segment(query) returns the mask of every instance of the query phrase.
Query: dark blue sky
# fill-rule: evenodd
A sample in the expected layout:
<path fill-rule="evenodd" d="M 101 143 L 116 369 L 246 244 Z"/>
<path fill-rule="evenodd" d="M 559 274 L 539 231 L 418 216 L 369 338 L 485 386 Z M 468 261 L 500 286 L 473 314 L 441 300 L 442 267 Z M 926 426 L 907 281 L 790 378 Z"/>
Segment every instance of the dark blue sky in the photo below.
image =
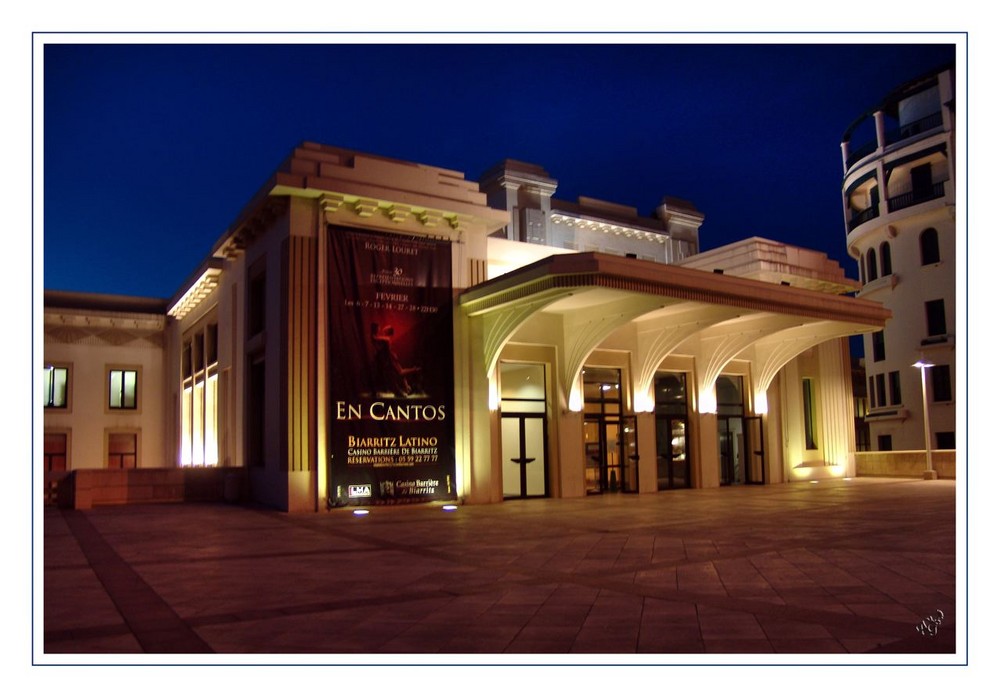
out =
<path fill-rule="evenodd" d="M 839 190 L 842 172 L 839 143 L 846 126 L 898 84 L 955 58 L 953 45 L 593 45 L 48 45 L 44 54 L 44 288 L 165 297 L 177 291 L 239 211 L 297 143 L 307 140 L 459 170 L 472 180 L 505 156 L 541 164 L 560 182 L 556 198 L 573 200 L 580 194 L 631 205 L 648 214 L 665 194 L 690 200 L 706 215 L 701 241 L 703 250 L 755 235 L 824 250 L 857 277 L 845 249 Z"/>

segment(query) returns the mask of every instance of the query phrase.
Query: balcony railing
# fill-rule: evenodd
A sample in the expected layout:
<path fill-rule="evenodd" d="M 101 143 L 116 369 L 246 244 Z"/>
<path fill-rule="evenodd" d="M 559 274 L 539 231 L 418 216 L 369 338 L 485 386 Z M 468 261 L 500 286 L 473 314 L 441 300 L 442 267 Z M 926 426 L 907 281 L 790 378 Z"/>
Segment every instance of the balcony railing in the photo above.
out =
<path fill-rule="evenodd" d="M 884 133 L 884 145 L 887 146 L 932 130 L 943 125 L 943 117 L 942 112 L 937 112 L 905 125 L 889 129 Z M 851 167 L 865 157 L 875 152 L 879 146 L 877 140 L 872 140 L 858 146 L 849 153 L 846 163 L 847 167 Z"/>
<path fill-rule="evenodd" d="M 937 112 L 916 121 L 897 128 L 892 129 L 886 132 L 885 136 L 886 144 L 891 144 L 920 134 L 940 126 L 943 124 L 943 117 L 941 112 Z"/>
<path fill-rule="evenodd" d="M 888 199 L 888 211 L 893 212 L 899 210 L 944 196 L 945 182 L 939 182 L 934 184 L 930 188 L 920 191 L 910 191 Z"/>
<path fill-rule="evenodd" d="M 849 153 L 846 164 L 849 169 L 851 167 L 863 158 L 875 152 L 877 148 L 877 141 L 873 140 L 859 146 L 854 150 Z"/>
<path fill-rule="evenodd" d="M 849 232 L 853 230 L 860 225 L 877 217 L 878 215 L 878 206 L 875 205 L 868 208 L 855 212 L 850 219 L 848 225 Z"/>

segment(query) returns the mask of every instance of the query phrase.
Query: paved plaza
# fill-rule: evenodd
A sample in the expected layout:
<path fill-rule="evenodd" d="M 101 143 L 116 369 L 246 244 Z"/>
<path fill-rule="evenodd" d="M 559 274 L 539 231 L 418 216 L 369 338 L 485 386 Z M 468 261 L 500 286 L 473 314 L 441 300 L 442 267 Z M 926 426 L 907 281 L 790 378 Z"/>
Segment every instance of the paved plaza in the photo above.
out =
<path fill-rule="evenodd" d="M 788 654 L 794 663 L 808 654 L 862 654 L 925 654 L 927 662 L 954 660 L 957 615 L 965 616 L 965 607 L 956 607 L 955 482 L 865 478 L 853 480 L 593 497 L 567 500 L 523 500 L 444 511 L 439 505 L 376 507 L 364 518 L 347 510 L 310 514 L 287 514 L 253 507 L 221 504 L 132 505 L 71 512 L 48 507 L 44 511 L 44 662 L 69 661 L 64 654 L 209 653 L 228 655 L 288 654 L 278 661 L 296 663 L 296 654 L 329 655 L 330 662 L 348 662 L 359 653 L 379 655 L 374 661 L 393 662 L 393 655 L 423 655 L 415 661 L 448 663 L 450 654 L 560 654 L 656 654 L 646 659 L 670 664 L 685 655 Z"/>

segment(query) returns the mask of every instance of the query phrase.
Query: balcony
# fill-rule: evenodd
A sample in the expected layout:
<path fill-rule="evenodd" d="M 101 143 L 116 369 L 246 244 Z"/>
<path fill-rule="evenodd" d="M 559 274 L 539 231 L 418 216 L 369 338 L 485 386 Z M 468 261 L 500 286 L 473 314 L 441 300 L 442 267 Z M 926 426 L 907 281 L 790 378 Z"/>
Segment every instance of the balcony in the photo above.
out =
<path fill-rule="evenodd" d="M 894 129 L 888 130 L 885 135 L 886 146 L 921 134 L 943 125 L 943 118 L 941 112 L 937 112 L 916 121 Z"/>
<path fill-rule="evenodd" d="M 857 227 L 868 221 L 872 220 L 878 216 L 878 204 L 859 211 L 854 211 L 848 223 L 848 232 L 852 231 Z"/>
<path fill-rule="evenodd" d="M 891 145 L 931 131 L 944 125 L 942 112 L 937 112 L 910 123 L 886 130 L 883 136 L 883 141 L 880 145 L 877 139 L 866 142 L 852 149 L 846 159 L 846 168 L 849 169 L 862 159 L 876 152 L 880 147 L 884 149 Z"/>
<path fill-rule="evenodd" d="M 877 141 L 873 140 L 859 146 L 850 152 L 847 159 L 846 166 L 849 169 L 855 164 L 863 158 L 875 152 L 878 146 Z"/>
<path fill-rule="evenodd" d="M 933 183 L 929 188 L 908 192 L 889 198 L 887 202 L 889 212 L 893 212 L 931 200 L 943 197 L 945 192 L 945 182 Z"/>

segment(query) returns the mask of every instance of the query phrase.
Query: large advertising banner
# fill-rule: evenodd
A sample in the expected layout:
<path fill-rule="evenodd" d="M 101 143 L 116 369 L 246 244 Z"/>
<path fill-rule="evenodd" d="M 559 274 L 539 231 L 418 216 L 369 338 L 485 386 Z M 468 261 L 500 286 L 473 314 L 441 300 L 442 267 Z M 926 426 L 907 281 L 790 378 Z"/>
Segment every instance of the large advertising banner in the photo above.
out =
<path fill-rule="evenodd" d="M 451 251 L 449 242 L 329 227 L 330 384 L 329 497 L 331 506 L 414 502 L 455 498 L 454 398 Z"/>

